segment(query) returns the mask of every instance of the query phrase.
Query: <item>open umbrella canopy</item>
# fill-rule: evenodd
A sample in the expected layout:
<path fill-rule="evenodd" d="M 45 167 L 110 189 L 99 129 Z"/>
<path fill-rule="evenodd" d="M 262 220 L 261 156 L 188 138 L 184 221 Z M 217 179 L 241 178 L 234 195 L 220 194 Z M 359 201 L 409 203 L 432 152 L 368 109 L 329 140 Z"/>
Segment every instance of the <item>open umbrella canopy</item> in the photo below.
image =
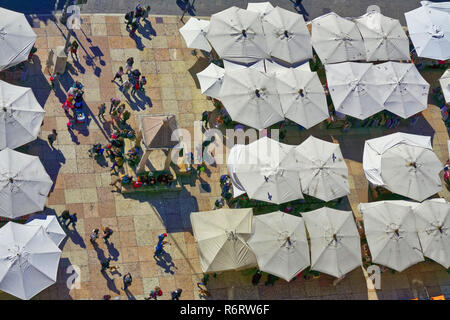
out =
<path fill-rule="evenodd" d="M 232 184 L 233 193 L 233 197 L 235 198 L 241 195 L 246 193 L 246 192 L 235 171 L 234 167 L 239 164 L 240 159 L 243 159 L 241 164 L 245 164 L 245 155 L 246 145 L 239 144 L 235 144 L 229 151 L 228 155 L 227 164 L 228 173 Z"/>
<path fill-rule="evenodd" d="M 407 118 L 424 110 L 427 108 L 428 94 L 430 86 L 427 82 L 421 75 L 413 63 L 388 62 L 376 65 L 372 67 L 379 72 L 387 74 L 387 82 L 389 86 L 389 95 L 384 103 L 384 108 L 389 111 L 403 118 Z"/>
<path fill-rule="evenodd" d="M 11 218 L 15 218 L 38 211 L 43 210 L 49 192 L 53 184 L 51 179 L 37 156 L 31 156 L 10 149 L 0 150 L 0 216 Z"/>
<path fill-rule="evenodd" d="M 413 210 L 416 217 L 416 226 L 424 256 L 432 259 L 443 266 L 447 269 L 450 267 L 450 204 L 446 201 L 440 202 L 427 200 L 417 206 Z"/>
<path fill-rule="evenodd" d="M 400 272 L 417 263 L 424 260 L 420 245 L 415 223 L 415 217 L 411 207 L 392 203 L 388 201 L 381 201 L 365 204 L 361 203 L 358 207 L 363 216 L 365 232 L 373 262 L 389 267 Z"/>
<path fill-rule="evenodd" d="M 444 73 L 439 80 L 441 87 L 445 100 L 447 103 L 450 102 L 450 69 L 447 69 Z"/>
<path fill-rule="evenodd" d="M 264 129 L 280 121 L 285 120 L 276 88 L 274 77 L 265 74 L 265 73 L 249 68 L 236 70 L 226 71 L 222 82 L 222 86 L 219 94 L 219 98 L 233 120 L 258 129 Z"/>
<path fill-rule="evenodd" d="M 364 43 L 360 33 L 355 23 L 339 16 L 336 13 L 332 12 L 316 18 L 312 21 L 312 44 L 316 52 L 320 59 L 324 64 L 351 61 L 364 60 L 366 59 Z"/>
<path fill-rule="evenodd" d="M 343 156 L 341 152 L 339 144 L 328 142 L 311 136 L 307 139 L 296 148 L 296 154 L 300 169 L 301 184 L 303 193 L 325 201 L 330 201 L 348 195 L 350 192 L 348 181 L 348 169 Z"/>
<path fill-rule="evenodd" d="M 225 70 L 225 69 L 220 67 L 213 63 L 210 63 L 207 68 L 196 74 L 200 84 L 202 94 L 204 94 L 213 98 L 218 98 Z"/>
<path fill-rule="evenodd" d="M 31 88 L 16 86 L 0 80 L 0 150 L 8 147 L 12 149 L 19 147 L 36 139 L 38 135 L 45 113 L 45 112 L 36 99 Z"/>
<path fill-rule="evenodd" d="M 410 61 L 409 42 L 408 38 L 398 20 L 387 17 L 376 11 L 371 11 L 360 17 L 355 20 L 358 28 L 362 35 L 365 47 L 367 61 L 402 60 Z"/>
<path fill-rule="evenodd" d="M 362 260 L 360 242 L 360 237 L 351 211 L 341 211 L 325 207 L 309 212 L 302 212 L 302 216 L 305 222 L 310 239 L 311 251 L 311 269 L 331 275 L 335 277 L 340 277 L 354 269 L 362 264 Z"/>
<path fill-rule="evenodd" d="M 59 246 L 61 242 L 65 239 L 66 235 L 65 231 L 62 228 L 56 216 L 50 215 L 37 215 L 32 217 L 28 220 L 26 224 L 30 226 L 42 226 L 46 233 L 55 244 Z"/>
<path fill-rule="evenodd" d="M 222 58 L 243 63 L 251 63 L 263 58 L 268 58 L 270 57 L 267 51 L 266 41 L 259 13 L 248 11 L 234 6 L 211 16 L 210 24 L 207 35 L 207 38 L 219 56 Z"/>
<path fill-rule="evenodd" d="M 301 125 L 307 129 L 325 120 L 329 117 L 327 101 L 323 87 L 316 72 L 304 71 L 299 69 L 285 68 L 284 71 L 275 72 L 276 78 L 276 86 L 281 104 L 285 117 Z"/>
<path fill-rule="evenodd" d="M 387 82 L 387 74 L 379 72 L 375 69 L 371 63 L 366 63 L 344 62 L 344 63 L 325 65 L 326 74 L 329 91 L 333 101 L 336 111 L 363 120 L 383 110 L 383 105 L 388 95 L 389 86 Z"/>
<path fill-rule="evenodd" d="M 309 249 L 304 222 L 302 218 L 278 211 L 276 212 L 255 216 L 253 219 L 253 230 L 251 238 L 248 240 L 248 244 L 252 249 L 256 256 L 258 264 L 260 270 L 277 276 L 289 281 L 300 272 L 310 265 Z"/>
<path fill-rule="evenodd" d="M 239 147 L 240 149 L 234 158 L 229 157 L 227 162 L 230 174 L 237 179 L 250 198 L 267 202 L 279 204 L 303 198 L 299 175 L 299 168 L 295 158 L 295 151 L 293 146 L 287 145 L 271 139 L 266 136 L 243 147 Z M 230 149 L 232 150 L 240 145 L 236 145 Z"/>
<path fill-rule="evenodd" d="M 312 51 L 311 38 L 302 15 L 289 11 L 279 7 L 276 7 L 262 19 L 263 28 L 266 36 L 268 51 L 271 56 L 286 62 L 292 64 L 312 58 Z"/>
<path fill-rule="evenodd" d="M 247 242 L 252 232 L 252 221 L 253 215 L 252 208 L 244 209 L 224 209 L 202 212 L 192 212 L 190 216 L 194 237 L 196 242 L 200 260 L 200 264 L 203 272 L 217 272 L 229 270 L 236 270 L 243 269 L 254 266 L 257 264 L 255 255 L 248 246 Z"/>
<path fill-rule="evenodd" d="M 421 57 L 442 60 L 450 59 L 450 11 L 441 9 L 428 5 L 422 5 L 422 6 L 404 14 L 406 19 L 409 35 L 413 43 L 418 56 Z"/>
<path fill-rule="evenodd" d="M 24 14 L 2 8 L 0 8 L 0 71 L 6 69 L 19 63 L 27 60 L 30 52 L 36 40 L 37 36 L 29 24 Z"/>
<path fill-rule="evenodd" d="M 197 49 L 203 50 L 209 52 L 212 48 L 207 39 L 206 34 L 209 27 L 210 22 L 206 20 L 202 20 L 194 17 L 191 17 L 185 25 L 179 29 L 180 34 L 182 35 L 185 41 L 188 48 Z"/>
<path fill-rule="evenodd" d="M 247 6 L 247 10 L 259 13 L 263 16 L 267 15 L 269 13 L 274 9 L 273 5 L 269 2 L 260 2 L 258 3 L 248 3 Z"/>
<path fill-rule="evenodd" d="M 9 222 L 0 229 L 0 290 L 4 291 L 21 299 L 28 300 L 43 290 L 56 282 L 58 265 L 61 255 L 61 251 L 48 236 L 42 227 L 25 225 Z"/>

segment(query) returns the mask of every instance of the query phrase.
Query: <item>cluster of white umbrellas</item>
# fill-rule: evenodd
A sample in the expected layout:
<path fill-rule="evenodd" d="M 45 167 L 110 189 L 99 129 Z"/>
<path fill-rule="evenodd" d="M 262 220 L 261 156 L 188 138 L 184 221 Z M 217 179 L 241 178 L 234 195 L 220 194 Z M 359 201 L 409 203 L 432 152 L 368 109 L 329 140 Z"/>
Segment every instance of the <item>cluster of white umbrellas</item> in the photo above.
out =
<path fill-rule="evenodd" d="M 279 204 L 303 198 L 303 193 L 325 201 L 330 201 L 345 196 L 350 193 L 348 181 L 348 170 L 338 144 L 327 142 L 311 136 L 297 147 L 281 143 L 267 137 L 262 138 L 247 145 L 236 145 L 231 148 L 228 157 L 227 164 L 233 187 L 235 197 L 246 192 L 249 198 L 267 202 Z"/>
<path fill-rule="evenodd" d="M 361 251 L 359 234 L 351 212 L 335 210 L 327 207 L 302 214 L 303 218 L 278 211 L 253 217 L 252 209 L 223 209 L 207 212 L 197 212 L 191 213 L 191 221 L 203 272 L 236 270 L 257 265 L 260 270 L 280 277 L 289 281 L 309 266 L 315 270 L 339 277 L 361 265 Z M 308 242 L 307 231 L 309 233 L 310 245 Z"/>
<path fill-rule="evenodd" d="M 439 174 L 444 167 L 432 149 L 430 137 L 403 133 L 395 133 L 381 137 L 368 140 L 365 143 L 363 157 L 363 167 L 366 177 L 373 186 L 381 186 L 394 193 L 399 194 L 417 201 L 422 201 L 442 190 L 441 180 Z"/>
<path fill-rule="evenodd" d="M 417 263 L 424 260 L 424 256 L 432 259 L 446 268 L 450 268 L 450 204 L 443 199 L 434 199 L 418 203 L 403 201 L 383 201 L 360 204 L 358 208 L 363 215 L 366 236 L 373 262 L 381 264 L 400 272 Z"/>
<path fill-rule="evenodd" d="M 328 86 L 334 105 L 336 111 L 363 120 L 383 110 L 387 110 L 403 118 L 407 118 L 427 108 L 428 91 L 430 86 L 420 74 L 414 64 L 408 63 L 393 62 L 390 61 L 380 64 L 348 62 L 325 65 Z"/>

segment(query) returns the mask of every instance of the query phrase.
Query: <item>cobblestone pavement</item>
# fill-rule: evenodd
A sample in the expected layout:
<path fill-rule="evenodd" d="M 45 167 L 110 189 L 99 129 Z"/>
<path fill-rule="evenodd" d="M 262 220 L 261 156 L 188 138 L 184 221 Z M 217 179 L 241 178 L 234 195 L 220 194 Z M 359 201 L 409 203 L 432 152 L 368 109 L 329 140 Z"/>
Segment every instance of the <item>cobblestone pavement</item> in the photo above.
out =
<path fill-rule="evenodd" d="M 195 74 L 207 66 L 207 59 L 192 55 L 177 31 L 183 25 L 176 16 L 150 16 L 151 27 L 147 24 L 141 28 L 137 43 L 128 36 L 122 16 L 83 15 L 83 28 L 76 34 L 80 44 L 78 62 L 69 57 L 70 69 L 60 80 L 55 93 L 49 89 L 48 74 L 44 73 L 48 50 L 64 44 L 63 27 L 50 20 L 34 20 L 33 25 L 38 38 L 36 44 L 38 50 L 33 63 L 27 66 L 26 81 L 20 81 L 20 73 L 1 73 L 0 78 L 31 87 L 46 112 L 45 121 L 39 139 L 29 145 L 26 152 L 39 156 L 55 183 L 49 196 L 46 213 L 59 215 L 65 208 L 77 213 L 79 218 L 75 231 L 71 231 L 64 244 L 57 283 L 39 294 L 35 299 L 100 299 L 105 293 L 123 299 L 143 299 L 156 284 L 164 291 L 163 299 L 170 299 L 170 291 L 179 287 L 183 289 L 182 299 L 199 299 L 195 284 L 202 276 L 189 218 L 190 211 L 210 210 L 220 194 L 219 175 L 226 173 L 226 165 L 210 166 L 200 179 L 184 186 L 182 192 L 153 195 L 144 194 L 127 196 L 111 192 L 109 166 L 101 166 L 88 156 L 88 150 L 94 142 L 106 143 L 110 128 L 96 117 L 98 105 L 114 96 L 126 100 L 116 84 L 111 82 L 115 71 L 131 56 L 135 58 L 135 65 L 148 78 L 147 96 L 132 97 L 128 106 L 133 115 L 129 121 L 136 129 L 136 116 L 143 114 L 172 113 L 177 115 L 180 126 L 192 132 L 194 120 L 200 120 L 202 111 L 213 109 L 212 103 L 202 95 L 196 83 Z M 324 275 L 314 280 L 298 279 L 290 283 L 280 280 L 272 287 L 261 285 L 253 286 L 249 275 L 241 272 L 223 272 L 207 284 L 213 299 L 411 299 L 426 286 L 430 295 L 450 294 L 450 276 L 444 268 L 433 262 L 422 262 L 401 273 L 382 273 L 382 290 L 368 290 L 364 271 L 361 267 L 353 271 L 337 286 L 332 285 L 332 277 Z M 351 193 L 342 208 L 351 208 L 358 218 L 357 204 L 368 201 L 368 186 L 362 170 L 362 158 L 363 144 L 366 139 L 390 133 L 395 130 L 355 129 L 344 135 L 338 130 L 325 131 L 317 127 L 307 132 L 288 134 L 289 143 L 300 143 L 310 134 L 340 143 L 349 168 Z M 85 86 L 85 100 L 90 111 L 87 127 L 78 126 L 73 137 L 66 128 L 67 119 L 61 107 L 66 91 L 74 80 L 80 80 Z M 448 134 L 437 107 L 432 105 L 424 113 L 425 119 L 406 131 L 432 135 L 434 150 L 443 162 L 448 159 L 447 146 Z M 171 266 L 159 265 L 152 259 L 158 233 L 166 232 L 171 243 L 167 250 L 173 262 Z M 115 231 L 108 246 L 99 241 L 99 249 L 95 251 L 89 241 L 91 229 L 110 226 Z M 73 271 L 66 272 L 69 265 L 79 266 L 80 288 L 67 289 L 66 282 L 73 278 Z M 116 259 L 110 263 L 119 267 L 118 272 L 101 272 L 100 260 L 109 255 Z M 122 290 L 122 276 L 130 271 L 134 278 L 128 296 Z M 59 135 L 53 151 L 49 146 L 45 137 L 55 128 Z M 200 187 L 200 183 L 209 184 L 210 191 Z M 448 191 L 439 194 L 449 200 Z"/>

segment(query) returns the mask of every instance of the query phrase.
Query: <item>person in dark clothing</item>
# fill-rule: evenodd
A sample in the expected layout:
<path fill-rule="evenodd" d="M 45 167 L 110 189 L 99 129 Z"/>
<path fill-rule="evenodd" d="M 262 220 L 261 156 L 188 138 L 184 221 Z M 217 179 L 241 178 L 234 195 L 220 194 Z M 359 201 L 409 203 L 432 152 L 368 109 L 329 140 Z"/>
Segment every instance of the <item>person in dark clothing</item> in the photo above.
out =
<path fill-rule="evenodd" d="M 65 224 L 66 224 L 66 221 L 70 219 L 70 214 L 69 210 L 64 210 L 58 218 L 58 220 L 59 220 Z M 63 220 L 60 220 L 61 219 Z"/>
<path fill-rule="evenodd" d="M 77 220 L 77 214 L 75 213 L 69 216 L 69 223 L 65 226 L 68 228 L 70 224 L 72 224 L 74 228 L 75 228 Z"/>
<path fill-rule="evenodd" d="M 57 135 L 56 129 L 53 129 L 51 134 L 48 135 L 48 140 L 50 145 L 53 150 L 54 148 L 53 143 L 56 141 Z"/>
<path fill-rule="evenodd" d="M 182 290 L 183 289 L 179 288 L 171 292 L 172 300 L 179 300 L 180 296 L 181 296 Z"/>
<path fill-rule="evenodd" d="M 123 281 L 124 287 L 121 289 L 125 291 L 132 283 L 132 277 L 130 273 L 127 273 L 127 274 L 123 276 Z"/>
<path fill-rule="evenodd" d="M 128 28 L 133 23 L 134 15 L 134 11 L 131 11 L 126 14 L 125 13 L 126 27 Z"/>

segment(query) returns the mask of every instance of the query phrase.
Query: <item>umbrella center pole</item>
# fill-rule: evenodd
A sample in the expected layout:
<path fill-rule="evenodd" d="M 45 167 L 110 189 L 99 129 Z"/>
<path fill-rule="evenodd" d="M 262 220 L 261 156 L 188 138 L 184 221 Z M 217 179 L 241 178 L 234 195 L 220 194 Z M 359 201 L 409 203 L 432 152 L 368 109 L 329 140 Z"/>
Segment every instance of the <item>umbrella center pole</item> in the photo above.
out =
<path fill-rule="evenodd" d="M 256 97 L 260 98 L 260 90 L 258 89 L 256 89 L 255 92 Z"/>
<path fill-rule="evenodd" d="M 286 29 L 284 32 L 284 36 L 287 38 L 289 38 L 289 33 Z"/>
<path fill-rule="evenodd" d="M 245 37 L 247 37 L 247 34 L 245 29 L 243 30 L 242 31 L 242 35 Z"/>
<path fill-rule="evenodd" d="M 412 167 L 414 167 L 414 169 L 418 169 L 416 168 L 418 167 L 416 162 L 410 162 L 408 165 Z"/>
<path fill-rule="evenodd" d="M 304 91 L 301 87 L 298 91 L 298 94 L 302 97 L 304 97 Z"/>

